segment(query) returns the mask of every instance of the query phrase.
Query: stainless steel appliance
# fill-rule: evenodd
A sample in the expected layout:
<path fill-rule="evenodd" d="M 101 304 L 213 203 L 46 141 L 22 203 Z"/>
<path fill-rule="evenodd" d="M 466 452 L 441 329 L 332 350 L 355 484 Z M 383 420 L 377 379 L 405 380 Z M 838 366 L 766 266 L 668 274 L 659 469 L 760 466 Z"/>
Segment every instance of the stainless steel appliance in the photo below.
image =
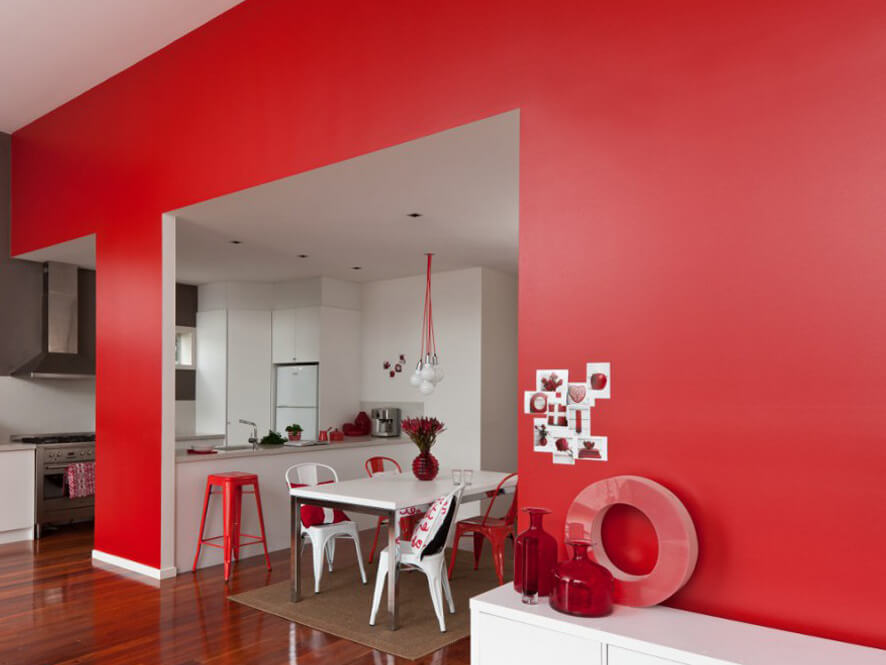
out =
<path fill-rule="evenodd" d="M 79 320 L 79 308 L 80 286 L 77 266 L 58 262 L 44 263 L 41 352 L 22 366 L 13 371 L 13 375 L 35 379 L 40 378 L 58 379 L 63 378 L 76 379 L 95 375 L 95 360 L 83 350 L 87 340 L 80 337 L 94 336 L 94 322 Z"/>
<path fill-rule="evenodd" d="M 375 408 L 371 410 L 372 429 L 371 434 L 374 437 L 398 437 L 401 433 L 401 409 L 392 407 L 386 407 L 382 408 Z"/>
<path fill-rule="evenodd" d="M 303 427 L 302 440 L 309 441 L 317 440 L 319 434 L 318 419 L 318 400 L 319 384 L 318 363 L 306 363 L 304 364 L 294 364 L 276 365 L 275 396 L 275 430 L 281 432 L 290 424 L 299 424 Z"/>
<path fill-rule="evenodd" d="M 94 496 L 79 498 L 68 498 L 65 478 L 68 465 L 77 462 L 89 462 L 95 460 L 95 433 L 59 433 L 55 434 L 20 435 L 11 436 L 11 441 L 36 444 L 35 485 L 35 538 L 40 538 L 42 527 L 47 524 L 57 524 L 94 519 Z"/>

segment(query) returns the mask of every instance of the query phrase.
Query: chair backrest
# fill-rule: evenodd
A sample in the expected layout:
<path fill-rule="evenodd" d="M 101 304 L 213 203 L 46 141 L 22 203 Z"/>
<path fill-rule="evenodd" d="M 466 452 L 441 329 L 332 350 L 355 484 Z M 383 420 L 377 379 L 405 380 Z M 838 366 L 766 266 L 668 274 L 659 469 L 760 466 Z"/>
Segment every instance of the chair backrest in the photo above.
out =
<path fill-rule="evenodd" d="M 364 467 L 370 477 L 380 473 L 392 473 L 390 472 L 402 473 L 402 469 L 398 462 L 392 458 L 383 456 L 373 456 L 366 460 Z"/>
<path fill-rule="evenodd" d="M 506 476 L 498 485 L 492 494 L 492 498 L 483 516 L 482 524 L 485 525 L 494 504 L 499 495 L 505 493 L 505 484 L 513 478 L 517 478 L 519 474 L 513 473 Z M 517 503 L 518 481 L 513 482 L 514 492 L 512 502 L 504 518 L 507 525 L 510 526 L 515 522 L 518 502 Z"/>
<path fill-rule="evenodd" d="M 320 470 L 326 471 L 330 474 L 332 478 L 331 482 L 337 482 L 338 478 L 337 473 L 334 468 L 328 465 L 314 462 L 306 462 L 293 465 L 288 468 L 285 473 L 285 478 L 288 489 L 294 485 L 314 486 L 321 483 Z"/>
<path fill-rule="evenodd" d="M 454 527 L 457 520 L 458 511 L 460 506 L 462 496 L 464 489 L 464 485 L 460 485 L 457 489 L 455 493 L 452 509 L 452 518 L 448 522 L 448 530 L 446 537 L 443 551 L 445 552 L 447 549 L 451 549 L 455 533 L 455 529 Z"/>

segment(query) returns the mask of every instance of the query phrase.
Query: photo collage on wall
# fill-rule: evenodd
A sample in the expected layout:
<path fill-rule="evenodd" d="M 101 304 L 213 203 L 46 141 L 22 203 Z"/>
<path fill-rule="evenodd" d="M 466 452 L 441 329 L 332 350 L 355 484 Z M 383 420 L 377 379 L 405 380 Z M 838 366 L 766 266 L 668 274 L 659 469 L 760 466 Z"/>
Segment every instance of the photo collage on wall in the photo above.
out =
<path fill-rule="evenodd" d="M 569 373 L 566 369 L 536 370 L 534 390 L 524 392 L 524 412 L 533 416 L 533 451 L 551 454 L 554 464 L 574 465 L 578 461 L 608 461 L 608 444 L 606 436 L 592 436 L 591 431 L 591 410 L 597 399 L 609 399 L 611 388 L 611 368 L 608 362 L 587 363 L 585 381 L 576 382 L 570 381 Z"/>

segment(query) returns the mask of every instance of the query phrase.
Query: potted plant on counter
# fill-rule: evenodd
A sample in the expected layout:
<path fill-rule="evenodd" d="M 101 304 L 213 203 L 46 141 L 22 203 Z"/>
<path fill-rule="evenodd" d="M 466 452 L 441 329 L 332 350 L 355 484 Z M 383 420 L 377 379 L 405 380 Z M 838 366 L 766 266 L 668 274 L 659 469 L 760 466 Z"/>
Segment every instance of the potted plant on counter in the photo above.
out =
<path fill-rule="evenodd" d="M 303 428 L 299 424 L 295 423 L 286 427 L 285 430 L 287 433 L 290 441 L 300 441 Z"/>
<path fill-rule="evenodd" d="M 266 435 L 259 441 L 259 445 L 264 446 L 279 446 L 284 444 L 285 440 L 280 434 L 272 430 L 269 430 L 267 435 Z"/>
<path fill-rule="evenodd" d="M 429 452 L 436 442 L 437 436 L 445 430 L 445 425 L 436 418 L 420 417 L 422 418 L 407 418 L 402 421 L 402 431 L 418 446 L 420 453 L 414 460 L 412 466 L 414 475 L 420 480 L 433 480 L 439 472 L 439 461 Z"/>

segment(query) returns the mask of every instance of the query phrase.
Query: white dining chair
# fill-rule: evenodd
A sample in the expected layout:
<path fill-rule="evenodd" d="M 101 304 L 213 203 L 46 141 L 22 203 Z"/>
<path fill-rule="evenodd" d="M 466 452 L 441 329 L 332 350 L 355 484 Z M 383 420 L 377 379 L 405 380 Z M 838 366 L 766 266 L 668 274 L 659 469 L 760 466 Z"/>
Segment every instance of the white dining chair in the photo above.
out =
<path fill-rule="evenodd" d="M 460 485 L 454 493 L 451 509 L 451 515 L 441 528 L 447 529 L 443 543 L 438 552 L 417 554 L 413 548 L 411 542 L 398 542 L 398 547 L 394 554 L 397 558 L 397 570 L 404 567 L 420 571 L 426 575 L 432 603 L 442 632 L 446 631 L 443 603 L 444 594 L 451 614 L 456 612 L 448 577 L 445 570 L 446 549 L 451 546 L 454 533 L 454 526 L 464 487 Z M 380 554 L 369 625 L 375 625 L 377 615 L 388 572 L 389 562 L 389 548 L 385 547 Z"/>
<path fill-rule="evenodd" d="M 354 541 L 359 568 L 363 584 L 368 583 L 364 567 L 358 529 L 355 521 L 349 520 L 333 523 L 333 511 L 323 508 L 328 523 L 306 527 L 301 521 L 301 515 L 298 516 L 300 528 L 301 546 L 303 550 L 307 540 L 311 541 L 313 553 L 314 592 L 318 593 L 323 570 L 323 560 L 325 554 L 329 571 L 333 572 L 333 562 L 335 551 L 335 541 L 339 538 L 349 538 Z M 338 475 L 333 467 L 319 463 L 307 462 L 290 466 L 285 473 L 287 488 L 298 486 L 314 486 L 331 482 L 338 482 Z M 320 481 L 320 471 L 326 471 L 331 478 L 330 480 Z"/>

